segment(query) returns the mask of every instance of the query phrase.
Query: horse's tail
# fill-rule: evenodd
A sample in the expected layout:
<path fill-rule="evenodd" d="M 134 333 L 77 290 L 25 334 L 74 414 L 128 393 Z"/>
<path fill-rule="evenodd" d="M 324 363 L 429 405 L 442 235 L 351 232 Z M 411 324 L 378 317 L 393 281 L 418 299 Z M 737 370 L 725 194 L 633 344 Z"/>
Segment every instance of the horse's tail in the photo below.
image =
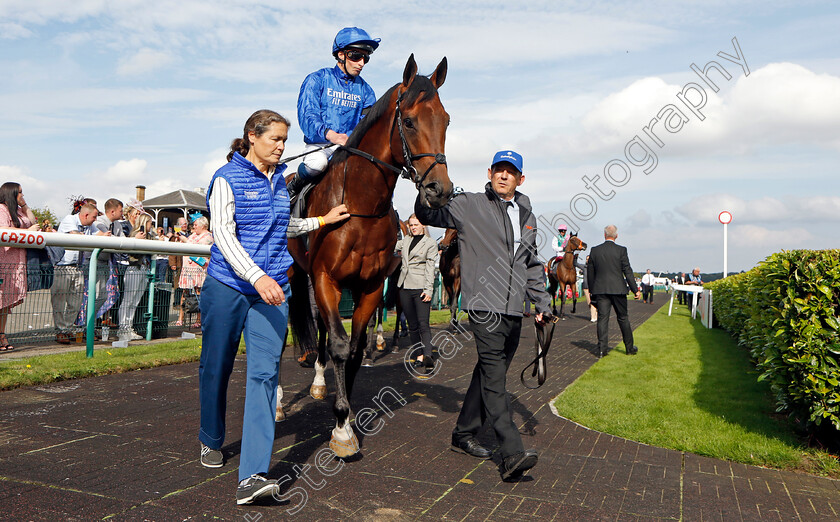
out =
<path fill-rule="evenodd" d="M 313 363 L 317 354 L 317 328 L 315 320 L 314 302 L 310 293 L 310 279 L 307 273 L 296 264 L 295 269 L 290 281 L 292 295 L 289 301 L 289 323 L 296 348 L 296 353 L 299 362 L 308 366 Z"/>

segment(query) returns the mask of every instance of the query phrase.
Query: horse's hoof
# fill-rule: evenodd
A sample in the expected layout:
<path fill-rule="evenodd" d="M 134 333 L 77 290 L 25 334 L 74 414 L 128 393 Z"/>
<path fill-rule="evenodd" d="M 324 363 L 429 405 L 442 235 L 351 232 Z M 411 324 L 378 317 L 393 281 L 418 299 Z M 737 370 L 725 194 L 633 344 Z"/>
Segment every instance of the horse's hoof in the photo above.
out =
<path fill-rule="evenodd" d="M 353 456 L 360 451 L 359 443 L 355 433 L 351 432 L 351 438 L 348 440 L 342 440 L 338 439 L 333 435 L 330 442 L 330 450 L 334 452 L 337 457 L 346 458 Z"/>
<path fill-rule="evenodd" d="M 318 400 L 322 400 L 326 398 L 327 394 L 327 389 L 326 385 L 317 385 L 313 384 L 310 388 L 310 396 L 314 399 Z"/>
<path fill-rule="evenodd" d="M 275 416 L 275 420 L 276 422 L 280 422 L 286 419 L 286 416 L 283 408 L 282 405 L 278 404 L 276 410 Z"/>

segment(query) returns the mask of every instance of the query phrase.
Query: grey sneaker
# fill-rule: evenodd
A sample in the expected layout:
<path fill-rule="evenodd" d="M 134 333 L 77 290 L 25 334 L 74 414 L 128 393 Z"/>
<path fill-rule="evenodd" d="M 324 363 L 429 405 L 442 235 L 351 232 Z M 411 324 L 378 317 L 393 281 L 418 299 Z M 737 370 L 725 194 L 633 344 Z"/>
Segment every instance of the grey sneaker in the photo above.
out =
<path fill-rule="evenodd" d="M 203 466 L 211 468 L 218 468 L 223 466 L 224 462 L 224 458 L 222 452 L 219 450 L 214 450 L 201 443 L 200 461 Z"/>
<path fill-rule="evenodd" d="M 280 491 L 276 480 L 269 480 L 259 474 L 255 474 L 240 482 L 237 488 L 236 495 L 238 505 L 249 504 L 253 502 L 256 498 L 266 495 L 270 495 Z"/>

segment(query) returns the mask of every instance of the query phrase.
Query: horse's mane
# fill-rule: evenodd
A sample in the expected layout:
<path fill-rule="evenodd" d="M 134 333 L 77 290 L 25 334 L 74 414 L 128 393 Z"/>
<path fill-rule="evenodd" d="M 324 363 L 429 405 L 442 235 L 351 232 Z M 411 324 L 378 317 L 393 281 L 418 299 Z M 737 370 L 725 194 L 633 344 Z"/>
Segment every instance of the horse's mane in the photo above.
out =
<path fill-rule="evenodd" d="M 352 148 L 357 148 L 366 133 L 388 110 L 390 106 L 390 101 L 393 91 L 400 87 L 402 83 L 398 83 L 390 88 L 386 93 L 377 100 L 366 115 L 355 128 L 348 139 L 346 146 Z M 437 89 L 428 77 L 417 74 L 403 96 L 402 104 L 411 105 L 418 101 L 425 101 L 433 97 L 437 93 Z M 350 153 L 343 149 L 339 149 L 330 160 L 330 165 L 344 161 L 349 157 Z"/>

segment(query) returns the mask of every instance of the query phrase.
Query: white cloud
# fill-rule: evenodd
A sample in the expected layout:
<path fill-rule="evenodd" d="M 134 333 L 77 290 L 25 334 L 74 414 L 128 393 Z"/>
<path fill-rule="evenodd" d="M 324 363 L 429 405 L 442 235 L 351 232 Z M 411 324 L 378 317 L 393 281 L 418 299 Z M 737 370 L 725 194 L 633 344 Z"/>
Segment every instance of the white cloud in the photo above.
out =
<path fill-rule="evenodd" d="M 784 223 L 791 222 L 840 221 L 840 196 L 787 197 L 781 198 L 765 197 L 748 200 L 729 194 L 718 193 L 698 196 L 674 209 L 692 223 L 717 223 L 717 214 L 723 209 L 730 211 L 733 215 L 733 225 L 740 223 Z"/>
<path fill-rule="evenodd" d="M 128 76 L 143 75 L 165 67 L 175 62 L 175 58 L 170 53 L 147 48 L 143 48 L 133 55 L 122 60 L 117 68 L 117 74 L 121 76 Z"/>
<path fill-rule="evenodd" d="M 227 163 L 226 157 L 229 151 L 229 148 L 219 148 L 208 154 L 208 158 L 201 168 L 201 177 L 200 179 L 204 187 L 208 186 L 210 180 L 217 170 Z"/>
<path fill-rule="evenodd" d="M 145 170 L 147 166 L 147 161 L 135 158 L 130 160 L 123 160 L 108 168 L 105 174 L 106 179 L 116 182 L 124 183 L 139 182 L 146 176 Z"/>
<path fill-rule="evenodd" d="M 5 22 L 0 24 L 0 39 L 14 40 L 27 38 L 32 36 L 33 32 L 19 24 Z"/>

